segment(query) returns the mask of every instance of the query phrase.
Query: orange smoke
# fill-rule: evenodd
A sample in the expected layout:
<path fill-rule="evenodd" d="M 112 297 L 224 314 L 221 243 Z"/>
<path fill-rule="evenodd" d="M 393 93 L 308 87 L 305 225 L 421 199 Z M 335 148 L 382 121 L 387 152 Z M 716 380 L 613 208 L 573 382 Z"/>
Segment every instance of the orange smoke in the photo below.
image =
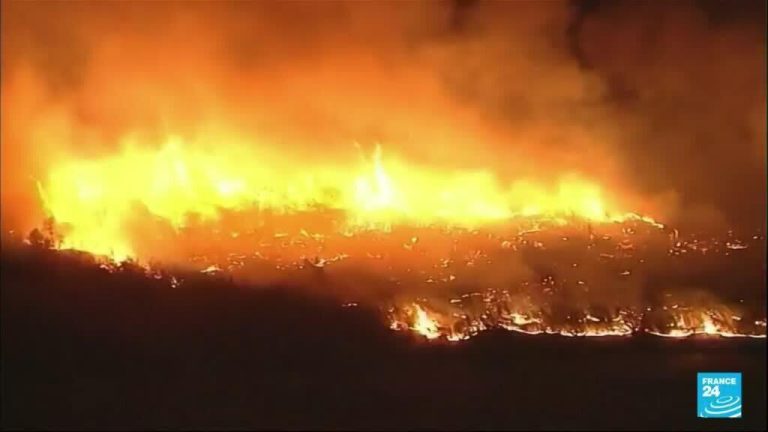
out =
<path fill-rule="evenodd" d="M 120 256 L 136 251 L 126 226 L 133 225 L 136 206 L 178 228 L 190 213 L 211 220 L 219 209 L 263 208 L 284 211 L 320 206 L 343 210 L 350 226 L 386 225 L 395 223 L 475 225 L 516 215 L 575 214 L 598 220 L 614 218 L 630 211 L 664 216 L 639 205 L 615 151 L 615 132 L 608 122 L 595 123 L 601 113 L 588 108 L 599 95 L 599 85 L 554 47 L 539 43 L 535 57 L 517 50 L 544 29 L 561 25 L 568 17 L 562 5 L 521 6 L 518 25 L 509 36 L 496 34 L 499 21 L 488 22 L 490 33 L 454 42 L 441 38 L 454 13 L 449 4 L 398 8 L 382 5 L 312 5 L 158 4 L 144 9 L 125 4 L 71 5 L 3 3 L 2 146 L 3 229 L 30 230 L 47 213 L 66 227 L 69 246 Z M 522 105 L 510 113 L 495 113 L 500 85 L 511 90 Z M 497 53 L 509 51 L 501 41 L 514 41 L 519 57 L 505 59 L 504 68 L 488 68 Z M 475 50 L 479 43 L 494 48 L 488 56 Z M 469 80 L 478 68 L 488 79 Z M 365 144 L 361 152 L 352 145 L 356 140 Z M 372 145 L 382 143 L 380 156 Z"/>

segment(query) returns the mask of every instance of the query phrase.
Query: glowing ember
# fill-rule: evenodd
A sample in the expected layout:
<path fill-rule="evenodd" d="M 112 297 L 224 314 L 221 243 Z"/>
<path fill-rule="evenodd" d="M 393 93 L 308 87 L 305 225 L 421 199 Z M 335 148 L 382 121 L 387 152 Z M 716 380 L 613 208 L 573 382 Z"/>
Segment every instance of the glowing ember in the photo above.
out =
<path fill-rule="evenodd" d="M 450 306 L 439 307 L 434 304 L 429 313 L 422 307 L 413 310 L 411 306 L 390 309 L 388 314 L 394 330 L 411 330 L 433 339 L 464 340 L 488 329 L 497 328 L 532 335 L 546 334 L 573 337 L 624 337 L 639 333 L 644 333 L 671 338 L 684 338 L 696 335 L 708 336 L 766 338 L 765 330 L 759 326 L 764 321 L 756 321 L 754 328 L 740 328 L 741 317 L 733 314 L 733 310 L 725 306 L 695 307 L 675 305 L 663 308 L 665 314 L 646 313 L 630 310 L 620 310 L 616 315 L 609 317 L 598 317 L 588 313 L 565 322 L 553 316 L 546 316 L 542 310 L 528 303 L 529 311 L 497 314 L 494 310 L 503 309 L 507 300 L 497 299 L 486 303 L 477 310 L 477 304 L 451 301 Z M 515 298 L 512 305 L 522 306 L 526 303 Z M 664 325 L 664 319 L 671 319 L 672 325 Z M 431 323 L 425 326 L 416 326 L 416 322 Z M 457 306 L 461 312 L 454 312 Z"/>
<path fill-rule="evenodd" d="M 461 341 L 493 328 L 533 335 L 544 334 L 572 337 L 623 337 L 643 333 L 672 338 L 682 338 L 696 335 L 730 337 L 765 337 L 765 320 L 745 319 L 743 308 L 727 306 L 714 299 L 689 303 L 671 298 L 655 307 L 632 304 L 631 296 L 622 301 L 622 290 L 635 279 L 643 277 L 645 261 L 649 258 L 677 259 L 667 253 L 667 234 L 655 225 L 636 221 L 617 225 L 561 226 L 555 223 L 532 230 L 514 228 L 512 232 L 430 228 L 397 228 L 390 231 L 364 231 L 321 235 L 306 230 L 242 231 L 236 236 L 223 232 L 208 238 L 200 252 L 189 257 L 189 266 L 211 277 L 248 277 L 255 274 L 258 281 L 321 281 L 332 286 L 334 278 L 341 280 L 367 270 L 384 272 L 368 280 L 385 289 L 382 297 L 361 296 L 354 301 L 344 300 L 344 308 L 364 303 L 394 304 L 385 312 L 393 330 L 414 332 L 430 340 Z M 524 255 L 537 262 L 556 266 L 561 259 L 567 273 L 542 275 L 532 281 L 522 267 L 520 275 L 509 273 L 511 266 L 521 266 Z M 612 285 L 613 297 L 626 304 L 606 309 L 599 297 L 590 298 L 596 279 Z M 147 278 L 168 279 L 169 286 L 180 287 L 181 279 L 142 264 Z M 555 291 L 566 291 L 583 305 L 559 305 Z M 124 264 L 101 256 L 100 267 L 110 272 L 120 271 Z M 674 238 L 675 247 L 684 248 L 690 243 Z M 490 287 L 473 291 L 472 286 L 481 283 Z M 628 275 L 616 269 L 634 268 Z M 723 254 L 732 249 L 714 247 Z M 216 253 L 205 254 L 214 245 Z M 397 300 L 386 296 L 398 293 Z M 228 251 L 223 257 L 216 250 Z M 402 295 L 412 289 L 413 296 Z"/>

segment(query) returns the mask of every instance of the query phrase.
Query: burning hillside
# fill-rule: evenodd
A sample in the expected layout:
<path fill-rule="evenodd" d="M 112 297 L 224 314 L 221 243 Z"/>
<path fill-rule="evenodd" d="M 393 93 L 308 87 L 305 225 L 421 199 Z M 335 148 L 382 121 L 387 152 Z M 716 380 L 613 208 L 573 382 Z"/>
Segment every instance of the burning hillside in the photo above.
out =
<path fill-rule="evenodd" d="M 273 283 L 307 285 L 335 295 L 348 306 L 363 303 L 379 308 L 394 330 L 412 330 L 430 339 L 464 340 L 486 329 L 497 328 L 531 334 L 558 334 L 568 336 L 629 336 L 640 332 L 669 337 L 704 335 L 765 337 L 765 311 L 750 305 L 733 287 L 700 286 L 700 274 L 715 264 L 726 277 L 736 264 L 765 255 L 763 234 L 681 238 L 677 229 L 666 227 L 652 218 L 621 209 L 599 185 L 578 177 L 563 177 L 552 187 L 524 179 L 504 185 L 490 171 L 440 171 L 384 157 L 380 146 L 356 165 L 333 167 L 295 161 L 280 161 L 279 155 L 231 148 L 231 155 L 188 150 L 177 140 L 172 140 L 156 152 L 143 151 L 127 143 L 123 153 L 104 159 L 61 162 L 37 187 L 49 220 L 48 232 L 36 236 L 56 249 L 75 249 L 101 256 L 107 268 L 130 258 L 151 271 L 168 265 L 231 277 L 257 285 Z M 180 277 L 171 276 L 171 283 L 179 284 Z"/>
<path fill-rule="evenodd" d="M 571 218 L 598 223 L 640 220 L 659 225 L 650 218 L 609 208 L 601 188 L 592 182 L 576 177 L 563 177 L 552 186 L 521 179 L 504 185 L 489 171 L 442 171 L 410 165 L 398 160 L 383 162 L 381 147 L 377 146 L 372 156 L 356 166 L 324 166 L 305 161 L 282 161 L 265 151 L 252 150 L 248 152 L 237 146 L 229 147 L 225 152 L 211 153 L 184 148 L 179 141 L 172 139 L 157 152 L 143 151 L 127 143 L 124 153 L 106 159 L 65 161 L 54 165 L 47 179 L 37 184 L 43 208 L 55 222 L 62 237 L 61 247 L 78 249 L 119 259 L 128 257 L 155 258 L 153 249 L 140 252 L 145 235 L 134 233 L 153 225 L 177 231 L 190 224 L 190 218 L 216 224 L 222 211 L 237 212 L 255 210 L 277 214 L 302 214 L 309 228 L 321 212 L 334 211 L 343 217 L 324 229 L 333 231 L 390 230 L 394 226 L 459 228 L 474 229 L 523 217 L 563 225 Z M 264 221 L 254 220 L 253 228 Z"/>
<path fill-rule="evenodd" d="M 2 264 L 2 427 L 13 429 L 539 430 L 708 429 L 698 415 L 737 415 L 735 397 L 696 407 L 693 391 L 702 371 L 728 371 L 728 396 L 743 391 L 734 428 L 765 430 L 766 296 L 766 0 L 607 1 L 603 0 L 290 1 L 71 2 L 0 0 L 0 260 Z"/>
<path fill-rule="evenodd" d="M 761 272 L 738 272 L 743 265 L 758 268 L 765 255 L 763 234 L 681 238 L 676 230 L 633 215 L 622 221 L 595 221 L 579 216 L 521 216 L 479 228 L 392 225 L 351 229 L 343 213 L 317 210 L 289 214 L 254 210 L 228 213 L 215 221 L 200 221 L 173 229 L 155 231 L 157 238 L 145 242 L 164 245 L 165 258 L 131 260 L 152 278 L 166 279 L 174 287 L 184 286 L 184 273 L 194 269 L 213 278 L 222 277 L 253 285 L 300 286 L 332 296 L 349 307 L 363 305 L 379 309 L 393 330 L 412 330 L 430 339 L 462 340 L 488 329 L 497 328 L 531 334 L 558 334 L 566 336 L 629 336 L 640 333 L 671 337 L 702 335 L 766 337 L 764 297 L 751 286 L 760 282 Z M 66 236 L 57 244 L 54 224 L 48 237 L 36 231 L 36 243 L 67 249 Z M 104 255 L 95 259 L 109 272 L 120 268 L 120 261 Z"/>
<path fill-rule="evenodd" d="M 32 231 L 31 243 L 95 254 L 107 269 L 131 259 L 153 274 L 178 269 L 235 278 L 254 285 L 284 284 L 309 287 L 335 296 L 340 303 L 376 305 L 391 328 L 413 330 L 430 338 L 465 339 L 491 327 L 536 334 L 623 336 L 642 332 L 674 337 L 698 334 L 765 336 L 764 192 L 754 179 L 764 174 L 764 105 L 753 90 L 763 89 L 762 36 L 738 21 L 710 29 L 707 8 L 684 4 L 673 7 L 643 6 L 641 25 L 606 26 L 606 22 L 636 22 L 625 7 L 526 2 L 467 5 L 461 2 L 392 8 L 385 4 L 296 5 L 238 4 L 152 5 L 152 12 L 129 5 L 79 5 L 3 4 L 3 238 Z M 632 43 L 659 32 L 656 52 Z M 639 66 L 621 45 L 655 59 Z M 702 89 L 713 89 L 711 99 L 701 100 Z M 178 285 L 183 277 L 168 274 L 169 281 Z M 711 69 L 711 58 L 727 58 Z"/>

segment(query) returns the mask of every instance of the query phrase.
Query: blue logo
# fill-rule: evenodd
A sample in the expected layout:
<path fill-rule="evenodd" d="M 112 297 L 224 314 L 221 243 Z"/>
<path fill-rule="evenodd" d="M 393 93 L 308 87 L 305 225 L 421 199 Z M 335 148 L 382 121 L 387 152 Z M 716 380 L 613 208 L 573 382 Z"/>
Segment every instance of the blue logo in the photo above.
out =
<path fill-rule="evenodd" d="M 698 417 L 703 418 L 738 418 L 742 417 L 742 400 L 741 396 L 742 378 L 742 374 L 737 372 L 720 372 L 716 373 L 702 372 L 697 374 L 697 405 Z"/>

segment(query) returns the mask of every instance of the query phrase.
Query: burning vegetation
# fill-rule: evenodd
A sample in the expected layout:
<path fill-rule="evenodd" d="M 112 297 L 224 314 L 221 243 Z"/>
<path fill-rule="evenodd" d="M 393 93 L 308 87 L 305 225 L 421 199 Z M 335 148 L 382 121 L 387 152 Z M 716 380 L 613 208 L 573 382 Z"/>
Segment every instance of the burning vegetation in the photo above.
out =
<path fill-rule="evenodd" d="M 685 337 L 699 334 L 729 337 L 766 337 L 764 311 L 746 308 L 738 293 L 724 291 L 722 299 L 710 294 L 702 298 L 703 287 L 649 286 L 661 274 L 664 279 L 697 279 L 696 267 L 712 266 L 717 261 L 764 255 L 764 236 L 758 232 L 745 239 L 730 232 L 723 238 L 681 238 L 679 232 L 651 218 L 613 206 L 597 184 L 581 178 L 563 178 L 551 189 L 531 181 L 518 180 L 505 187 L 489 171 L 439 171 L 385 158 L 379 145 L 369 157 L 362 153 L 359 166 L 333 168 L 313 165 L 291 170 L 299 164 L 255 163 L 255 153 L 234 151 L 226 156 L 186 150 L 180 141 L 173 140 L 156 152 L 140 151 L 128 144 L 122 154 L 101 160 L 71 161 L 55 166 L 47 181 L 37 183 L 40 198 L 49 217 L 45 233 L 36 230 L 33 241 L 58 249 L 75 249 L 100 256 L 106 270 L 127 259 L 144 267 L 151 277 L 169 277 L 170 284 L 180 286 L 184 277 L 163 275 L 155 270 L 167 265 L 191 268 L 212 276 L 233 277 L 249 283 L 297 284 L 318 287 L 354 306 L 362 302 L 379 308 L 392 329 L 413 331 L 429 339 L 462 340 L 493 327 L 529 334 L 556 334 L 566 336 L 628 336 L 640 333 L 669 337 Z M 268 160 L 279 158 L 261 153 Z"/>
<path fill-rule="evenodd" d="M 359 166 L 316 166 L 299 162 L 271 162 L 279 158 L 254 150 L 246 151 L 236 146 L 229 147 L 226 153 L 210 153 L 184 148 L 180 141 L 172 139 L 158 151 L 142 151 L 128 142 L 122 154 L 105 159 L 61 162 L 53 166 L 47 180 L 36 185 L 45 210 L 64 235 L 59 247 L 72 248 L 109 256 L 119 260 L 137 255 L 145 235 L 131 232 L 153 224 L 177 231 L 190 224 L 190 219 L 217 222 L 221 211 L 241 212 L 255 210 L 276 215 L 301 214 L 304 219 L 310 220 L 325 212 L 337 212 L 340 217 L 324 229 L 350 233 L 367 230 L 391 230 L 393 226 L 459 228 L 472 229 L 520 218 L 559 225 L 567 224 L 569 218 L 598 223 L 638 220 L 662 227 L 651 218 L 609 208 L 600 186 L 579 177 L 563 178 L 552 186 L 521 179 L 504 186 L 490 171 L 441 171 L 412 165 L 399 160 L 384 162 L 381 147 L 377 146 L 372 156 L 363 160 Z M 151 250 L 140 254 L 140 258 L 153 258 Z"/>
<path fill-rule="evenodd" d="M 220 221 L 200 220 L 163 233 L 156 241 L 165 245 L 166 258 L 127 260 L 129 266 L 138 266 L 148 277 L 166 280 L 172 287 L 183 288 L 185 273 L 192 269 L 208 276 L 229 278 L 251 285 L 299 286 L 332 296 L 347 307 L 366 306 L 379 310 L 392 329 L 415 332 L 429 339 L 461 341 L 488 329 L 502 329 L 529 334 L 554 334 L 566 336 L 630 336 L 643 333 L 667 337 L 702 335 L 730 337 L 765 337 L 765 310 L 759 307 L 761 295 L 749 285 L 759 282 L 759 272 L 738 273 L 743 266 L 755 266 L 765 254 L 764 237 L 760 232 L 746 238 L 730 232 L 723 237 L 681 238 L 678 232 L 647 218 L 632 216 L 620 221 L 597 221 L 576 215 L 519 216 L 478 228 L 438 225 L 421 226 L 393 225 L 350 228 L 345 214 L 329 210 L 280 213 L 253 210 L 225 214 L 226 227 L 238 227 L 236 231 L 226 231 Z M 50 247 L 68 249 L 65 237 L 55 240 L 56 224 L 50 224 L 46 235 L 36 230 L 29 240 Z M 96 260 L 107 271 L 118 271 L 125 260 L 103 255 Z M 338 231 L 321 229 L 335 226 Z"/>
<path fill-rule="evenodd" d="M 433 340 L 461 341 L 489 329 L 569 336 L 765 336 L 764 137 L 764 62 L 764 38 L 740 18 L 711 27 L 705 10 L 686 3 L 667 8 L 644 4 L 638 14 L 621 4 L 592 9 L 554 2 L 409 5 L 400 9 L 383 4 L 305 5 L 222 4 L 152 5 L 153 13 L 130 5 L 48 5 L 3 3 L 3 234 L 34 231 L 24 240 L 37 246 L 92 253 L 106 272 L 133 262 L 150 276 L 183 290 L 185 271 L 232 278 L 248 284 L 302 286 L 331 295 L 347 306 L 374 306 L 394 330 L 412 331 Z M 653 39 L 649 52 L 634 42 Z M 702 101 L 702 89 L 716 89 Z"/>

